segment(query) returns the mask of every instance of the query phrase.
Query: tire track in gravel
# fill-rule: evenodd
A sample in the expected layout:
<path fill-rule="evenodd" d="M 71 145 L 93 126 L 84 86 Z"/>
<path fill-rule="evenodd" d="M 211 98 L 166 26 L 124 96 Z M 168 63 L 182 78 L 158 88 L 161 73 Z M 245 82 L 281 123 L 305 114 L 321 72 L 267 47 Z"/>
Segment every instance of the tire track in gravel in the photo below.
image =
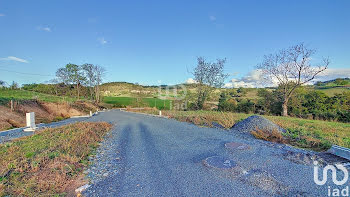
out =
<path fill-rule="evenodd" d="M 140 132 L 142 137 L 143 143 L 144 148 L 145 146 L 147 158 L 149 162 L 149 169 L 151 173 L 151 177 L 156 184 L 157 182 L 157 187 L 162 188 L 164 193 L 161 195 L 166 195 L 167 192 L 172 195 L 181 196 L 186 196 L 182 190 L 179 186 L 181 185 L 178 181 L 173 179 L 173 173 L 171 169 L 167 167 L 168 163 L 164 159 L 160 151 L 157 147 L 153 136 L 146 125 L 142 123 L 139 123 Z M 159 179 L 161 176 L 161 180 Z"/>
<path fill-rule="evenodd" d="M 124 175 L 122 179 L 122 185 L 119 192 L 118 196 L 146 196 L 146 194 L 155 194 L 156 192 L 155 188 L 157 188 L 157 182 L 152 176 L 150 168 L 151 164 L 147 157 L 146 148 L 143 143 L 144 142 L 143 137 L 141 133 L 141 129 L 136 126 L 130 133 L 130 140 L 127 149 L 128 154 L 127 157 L 127 162 L 125 165 L 125 170 Z M 139 124 L 137 121 L 134 126 Z"/>

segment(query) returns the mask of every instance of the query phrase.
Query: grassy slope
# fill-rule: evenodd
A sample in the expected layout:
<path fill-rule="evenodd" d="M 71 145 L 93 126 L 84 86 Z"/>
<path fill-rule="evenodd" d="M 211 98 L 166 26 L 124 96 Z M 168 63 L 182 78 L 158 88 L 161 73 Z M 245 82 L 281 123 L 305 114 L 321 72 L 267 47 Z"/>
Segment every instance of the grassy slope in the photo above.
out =
<path fill-rule="evenodd" d="M 346 147 L 350 148 L 350 124 L 344 123 L 323 121 L 317 120 L 309 120 L 297 118 L 276 116 L 264 116 L 282 127 L 290 131 L 290 135 L 295 138 L 295 134 L 300 139 L 301 143 L 297 146 L 305 148 L 315 148 L 316 150 L 319 148 L 327 148 L 322 146 L 328 146 L 331 144 L 335 144 Z M 163 114 L 171 117 L 181 121 L 193 122 L 194 124 L 201 125 L 209 125 L 209 127 L 214 120 L 226 128 L 231 128 L 234 124 L 247 117 L 252 114 L 232 113 L 227 112 L 203 111 L 163 111 Z"/>
<path fill-rule="evenodd" d="M 58 96 L 46 94 L 35 92 L 23 90 L 16 90 L 4 89 L 0 89 L 0 103 L 8 102 L 8 101 L 12 99 L 19 100 L 28 100 L 35 99 L 48 102 L 60 102 L 65 101 L 72 102 L 76 100 L 75 98 Z"/>
<path fill-rule="evenodd" d="M 7 144 L 0 144 L 0 166 L 2 166 L 0 170 L 0 196 L 8 195 L 15 196 L 52 196 L 58 194 L 66 194 L 80 186 L 81 181 L 77 180 L 82 174 L 82 170 L 88 163 L 88 157 L 98 145 L 105 133 L 111 129 L 111 125 L 107 123 L 85 123 L 77 123 L 53 129 L 51 128 L 43 130 L 32 136 L 23 138 Z"/>
<path fill-rule="evenodd" d="M 336 94 L 340 94 L 346 91 L 350 91 L 350 88 L 340 87 L 314 87 L 314 90 L 317 90 L 323 92 L 328 96 L 334 96 Z"/>
<path fill-rule="evenodd" d="M 128 106 L 133 106 L 137 107 L 136 103 L 135 105 L 136 98 L 130 97 L 104 97 L 103 100 L 103 102 L 110 104 L 118 104 Z M 170 100 L 163 100 L 156 98 L 142 98 L 143 105 L 140 105 L 140 107 L 145 107 L 144 105 L 146 105 L 148 107 L 155 107 L 155 106 L 160 109 L 164 107 L 164 102 L 165 104 L 165 109 L 170 109 Z"/>

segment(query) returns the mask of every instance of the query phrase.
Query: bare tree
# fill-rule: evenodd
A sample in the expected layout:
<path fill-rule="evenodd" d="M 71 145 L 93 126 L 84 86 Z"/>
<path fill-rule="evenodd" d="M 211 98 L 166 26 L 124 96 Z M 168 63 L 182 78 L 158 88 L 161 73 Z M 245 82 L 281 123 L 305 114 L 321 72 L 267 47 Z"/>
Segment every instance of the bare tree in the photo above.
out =
<path fill-rule="evenodd" d="M 102 84 L 103 78 L 104 76 L 106 71 L 104 67 L 97 65 L 95 65 L 94 68 L 95 78 L 96 82 L 95 87 L 95 98 L 97 103 L 101 102 L 100 101 L 100 87 L 98 87 Z"/>
<path fill-rule="evenodd" d="M 226 59 L 219 59 L 214 63 L 208 62 L 202 57 L 198 57 L 197 60 L 197 65 L 193 72 L 194 78 L 196 82 L 197 92 L 197 97 L 195 105 L 196 105 L 196 109 L 199 110 L 203 109 L 204 104 L 210 94 L 214 89 L 215 88 L 219 88 L 223 86 L 224 84 L 224 80 L 229 76 L 226 74 L 224 74 L 224 64 L 226 63 Z"/>
<path fill-rule="evenodd" d="M 288 102 L 296 88 L 305 84 L 306 84 L 312 80 L 319 74 L 325 70 L 326 70 L 329 64 L 329 58 L 324 58 L 321 64 L 317 65 L 310 65 L 311 56 L 315 54 L 316 50 L 307 48 L 303 43 L 284 49 L 274 54 L 265 55 L 262 63 L 256 67 L 261 70 L 267 80 L 277 80 L 279 86 L 282 90 L 283 97 L 282 106 L 283 111 L 282 114 L 284 116 L 288 116 Z"/>
<path fill-rule="evenodd" d="M 19 84 L 17 82 L 13 81 L 10 85 L 10 89 L 19 89 Z"/>
<path fill-rule="evenodd" d="M 57 78 L 55 78 L 48 81 L 48 83 L 51 83 L 54 87 L 54 89 L 56 96 L 58 95 L 59 83 L 60 80 Z"/>
<path fill-rule="evenodd" d="M 96 78 L 97 78 L 95 70 L 97 68 L 95 68 L 96 66 L 92 64 L 85 64 L 81 66 L 83 67 L 82 68 L 89 87 L 90 95 L 90 96 L 93 101 L 94 93 L 94 87 L 96 83 Z"/>

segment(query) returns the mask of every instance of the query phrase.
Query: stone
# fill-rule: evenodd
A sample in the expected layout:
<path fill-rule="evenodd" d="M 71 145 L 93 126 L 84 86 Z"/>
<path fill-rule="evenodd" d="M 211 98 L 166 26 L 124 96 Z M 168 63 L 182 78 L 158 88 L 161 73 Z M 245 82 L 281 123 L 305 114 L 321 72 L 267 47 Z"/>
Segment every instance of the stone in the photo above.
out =
<path fill-rule="evenodd" d="M 81 193 L 85 190 L 91 186 L 89 184 L 85 184 L 87 185 L 84 185 L 80 187 L 75 190 L 76 193 Z"/>

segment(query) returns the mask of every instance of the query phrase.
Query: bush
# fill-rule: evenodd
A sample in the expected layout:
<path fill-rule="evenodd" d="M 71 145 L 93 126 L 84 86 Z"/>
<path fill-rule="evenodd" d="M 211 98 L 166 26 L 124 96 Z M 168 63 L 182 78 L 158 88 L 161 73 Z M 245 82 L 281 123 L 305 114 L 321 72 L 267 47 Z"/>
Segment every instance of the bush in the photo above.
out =
<path fill-rule="evenodd" d="M 338 111 L 337 113 L 337 117 L 338 121 L 345 122 L 350 122 L 350 111 Z"/>

